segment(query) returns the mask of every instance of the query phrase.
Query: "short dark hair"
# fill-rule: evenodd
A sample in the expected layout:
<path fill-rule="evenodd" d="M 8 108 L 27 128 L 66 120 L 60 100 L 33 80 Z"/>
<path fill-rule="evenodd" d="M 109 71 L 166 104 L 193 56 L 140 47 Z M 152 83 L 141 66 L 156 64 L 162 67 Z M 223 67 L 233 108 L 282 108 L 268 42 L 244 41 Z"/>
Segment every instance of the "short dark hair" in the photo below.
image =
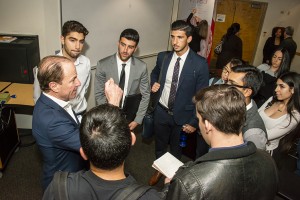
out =
<path fill-rule="evenodd" d="M 238 65 L 242 65 L 243 63 L 241 59 L 237 58 L 232 58 L 230 61 L 230 62 L 232 66 L 233 67 Z"/>
<path fill-rule="evenodd" d="M 294 32 L 294 28 L 291 26 L 287 26 L 285 29 L 285 33 L 290 36 L 293 36 Z"/>
<path fill-rule="evenodd" d="M 243 83 L 245 87 L 251 88 L 252 91 L 251 98 L 256 95 L 263 81 L 263 78 L 261 73 L 256 67 L 246 64 L 241 64 L 243 65 L 238 65 L 234 67 L 231 68 L 232 72 L 239 73 L 245 73 L 245 75 L 243 79 Z"/>
<path fill-rule="evenodd" d="M 203 89 L 198 92 L 193 99 L 196 105 L 197 112 L 201 115 L 203 122 L 206 120 L 210 122 L 216 129 L 226 134 L 234 134 L 239 135 L 245 122 L 246 116 L 246 109 L 245 98 L 243 94 L 239 90 L 232 86 L 222 84 L 220 85 L 213 85 L 209 87 Z"/>
<path fill-rule="evenodd" d="M 60 84 L 61 84 L 64 76 L 64 72 L 63 67 L 62 68 L 63 63 L 71 62 L 72 64 L 72 61 L 67 58 L 66 57 L 53 55 L 54 56 L 48 56 L 43 58 L 40 62 L 38 66 L 38 70 L 37 77 L 42 91 L 47 92 L 50 90 L 49 85 L 50 82 L 56 82 Z"/>
<path fill-rule="evenodd" d="M 77 21 L 72 20 L 65 22 L 62 28 L 62 36 L 65 37 L 71 32 L 74 32 L 83 33 L 84 37 L 87 35 L 88 35 L 89 31 L 79 22 Z"/>
<path fill-rule="evenodd" d="M 136 42 L 136 46 L 138 45 L 139 41 L 139 34 L 135 29 L 129 28 L 127 29 L 126 29 L 123 31 L 122 32 L 120 35 L 119 41 L 120 40 L 121 40 L 122 37 L 127 38 L 125 39 L 131 40 L 135 42 Z"/>
<path fill-rule="evenodd" d="M 192 28 L 186 21 L 182 20 L 176 20 L 178 21 L 174 21 L 171 26 L 171 30 L 174 31 L 178 30 L 183 31 L 185 32 L 187 37 L 191 36 L 192 34 Z"/>
<path fill-rule="evenodd" d="M 93 108 L 89 111 L 83 116 L 80 128 L 80 139 L 83 150 L 86 155 L 92 164 L 96 167 L 100 169 L 107 170 L 111 170 L 121 166 L 125 159 L 128 155 L 131 147 L 131 135 L 129 127 L 127 122 L 120 109 L 117 107 L 110 104 L 104 104 Z"/>

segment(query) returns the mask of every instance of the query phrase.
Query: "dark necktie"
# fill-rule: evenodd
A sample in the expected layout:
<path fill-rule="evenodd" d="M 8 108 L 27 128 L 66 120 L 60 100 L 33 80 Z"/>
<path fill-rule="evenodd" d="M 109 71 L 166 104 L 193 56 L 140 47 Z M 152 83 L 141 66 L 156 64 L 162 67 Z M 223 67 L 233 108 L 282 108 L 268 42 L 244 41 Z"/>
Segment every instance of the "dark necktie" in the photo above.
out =
<path fill-rule="evenodd" d="M 176 62 L 174 68 L 172 79 L 171 87 L 170 92 L 168 104 L 168 107 L 171 111 L 173 108 L 176 94 L 178 79 L 179 74 L 180 60 L 182 58 L 178 57 Z"/>
<path fill-rule="evenodd" d="M 125 68 L 126 64 L 124 62 L 122 65 L 122 69 L 120 77 L 119 86 L 124 92 L 125 78 Z"/>
<path fill-rule="evenodd" d="M 126 64 L 124 62 L 122 65 L 122 69 L 120 77 L 119 86 L 123 91 L 124 93 L 125 78 L 125 68 Z M 122 104 L 123 98 L 122 98 L 119 105 L 120 109 L 122 106 Z"/>

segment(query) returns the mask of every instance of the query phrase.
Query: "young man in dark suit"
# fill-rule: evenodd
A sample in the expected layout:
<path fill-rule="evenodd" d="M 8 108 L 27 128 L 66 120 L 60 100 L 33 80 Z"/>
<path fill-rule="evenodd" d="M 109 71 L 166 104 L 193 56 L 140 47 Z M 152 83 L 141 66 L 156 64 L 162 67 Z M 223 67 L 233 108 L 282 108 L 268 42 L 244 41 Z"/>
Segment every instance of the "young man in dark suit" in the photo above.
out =
<path fill-rule="evenodd" d="M 192 99 L 198 90 L 208 86 L 209 75 L 207 62 L 204 58 L 198 55 L 190 49 L 188 45 L 192 39 L 192 29 L 184 20 L 179 20 L 172 23 L 171 28 L 171 39 L 173 48 L 173 52 L 162 52 L 158 54 L 156 65 L 151 74 L 151 92 L 158 93 L 159 98 L 157 104 L 154 115 L 155 145 L 155 150 L 156 158 L 158 158 L 167 152 L 168 144 L 170 144 L 170 153 L 179 159 L 181 156 L 181 147 L 179 146 L 180 136 L 180 132 L 183 131 L 188 134 L 195 132 L 197 125 L 197 121 L 195 113 L 195 107 Z M 157 171 L 151 178 L 149 182 L 150 186 L 156 184 L 161 176 L 161 174 Z M 159 80 L 160 72 L 161 74 L 161 79 Z"/>

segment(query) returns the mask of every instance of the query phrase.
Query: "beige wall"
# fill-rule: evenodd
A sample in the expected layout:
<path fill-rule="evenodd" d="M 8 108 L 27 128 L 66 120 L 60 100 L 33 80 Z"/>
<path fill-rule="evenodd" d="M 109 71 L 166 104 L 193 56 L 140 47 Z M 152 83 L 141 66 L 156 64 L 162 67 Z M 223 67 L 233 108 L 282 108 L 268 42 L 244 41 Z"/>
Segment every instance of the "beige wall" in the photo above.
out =
<path fill-rule="evenodd" d="M 50 54 L 54 54 L 54 51 L 60 48 L 59 36 L 60 36 L 60 0 L 0 0 L 0 33 L 30 34 L 39 35 L 40 55 L 43 57 Z"/>
<path fill-rule="evenodd" d="M 33 34 L 39 35 L 40 52 L 41 58 L 47 55 L 55 53 L 53 51 L 60 49 L 60 44 L 59 40 L 61 27 L 60 20 L 60 0 L 0 0 L 0 33 Z M 262 52 L 263 46 L 266 40 L 270 35 L 271 31 L 274 26 L 285 26 L 292 25 L 295 29 L 294 39 L 299 44 L 298 52 L 300 52 L 300 24 L 299 20 L 300 2 L 299 0 L 257 0 L 263 2 L 268 2 L 268 8 L 263 25 L 261 34 L 254 61 L 254 65 L 256 66 L 260 64 L 262 59 Z M 18 127 L 23 128 L 31 128 L 31 117 L 22 115 L 18 115 L 17 118 Z M 93 68 L 91 87 L 88 94 L 88 109 L 95 105 L 94 94 L 94 74 L 95 70 Z M 147 63 L 149 74 L 155 65 L 156 56 L 153 56 L 142 59 Z M 298 71 L 300 74 L 300 56 L 295 56 L 292 66 L 292 70 Z M 172 19 L 173 22 L 177 17 L 177 15 L 179 0 L 174 0 Z"/>
<path fill-rule="evenodd" d="M 271 36 L 272 28 L 276 26 L 282 26 L 284 27 L 289 26 L 293 26 L 295 30 L 294 39 L 297 43 L 298 47 L 297 51 L 300 52 L 300 23 L 299 19 L 300 7 L 300 1 L 298 0 L 257 0 L 263 2 L 267 2 L 268 6 L 260 37 L 259 42 L 255 56 L 254 62 L 254 66 L 257 66 L 261 64 L 263 57 L 262 53 L 265 42 L 267 38 Z M 292 63 L 291 69 L 300 73 L 300 57 L 296 55 Z"/>

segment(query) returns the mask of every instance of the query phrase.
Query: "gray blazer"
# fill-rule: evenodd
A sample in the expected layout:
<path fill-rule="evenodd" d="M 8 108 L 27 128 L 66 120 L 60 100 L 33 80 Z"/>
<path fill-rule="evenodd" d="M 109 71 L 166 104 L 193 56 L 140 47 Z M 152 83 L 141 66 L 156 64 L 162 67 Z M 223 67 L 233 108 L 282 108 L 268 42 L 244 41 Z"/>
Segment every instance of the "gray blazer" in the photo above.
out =
<path fill-rule="evenodd" d="M 150 98 L 150 90 L 148 74 L 146 63 L 135 57 L 132 57 L 130 69 L 130 73 L 129 78 L 127 93 L 126 95 L 141 94 L 142 98 L 137 112 L 134 121 L 141 124 L 146 113 Z M 105 82 L 111 78 L 118 84 L 119 82 L 117 62 L 116 58 L 116 54 L 112 54 L 114 55 L 109 56 L 98 61 L 96 69 L 95 78 L 95 93 L 96 105 L 100 105 L 108 102 L 107 101 L 104 90 Z"/>

